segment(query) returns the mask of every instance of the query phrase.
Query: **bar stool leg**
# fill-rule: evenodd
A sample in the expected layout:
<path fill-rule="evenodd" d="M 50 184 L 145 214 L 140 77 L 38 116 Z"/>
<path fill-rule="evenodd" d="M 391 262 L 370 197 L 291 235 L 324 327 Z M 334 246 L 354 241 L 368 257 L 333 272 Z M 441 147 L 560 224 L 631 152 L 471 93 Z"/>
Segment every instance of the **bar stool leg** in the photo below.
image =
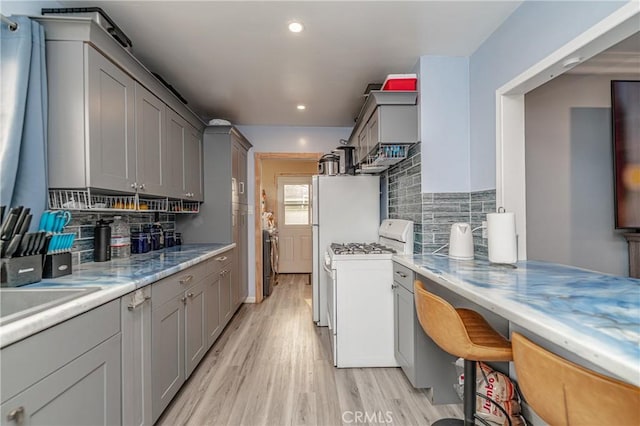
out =
<path fill-rule="evenodd" d="M 463 398 L 464 420 L 464 426 L 471 426 L 475 425 L 476 397 L 476 363 L 475 361 L 464 359 L 464 394 Z"/>

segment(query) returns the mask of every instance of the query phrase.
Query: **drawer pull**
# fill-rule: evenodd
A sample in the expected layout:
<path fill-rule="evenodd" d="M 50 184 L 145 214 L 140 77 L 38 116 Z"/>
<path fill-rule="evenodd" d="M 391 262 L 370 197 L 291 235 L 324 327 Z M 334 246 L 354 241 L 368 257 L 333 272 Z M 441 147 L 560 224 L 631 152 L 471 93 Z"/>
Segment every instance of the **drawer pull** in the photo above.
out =
<path fill-rule="evenodd" d="M 407 276 L 407 275 L 399 271 L 394 272 L 397 274 L 402 278 L 406 278 Z"/>
<path fill-rule="evenodd" d="M 222 262 L 226 260 L 227 260 L 227 256 L 222 256 L 214 259 L 221 262 Z"/>
<path fill-rule="evenodd" d="M 391 287 L 393 289 L 395 289 L 399 286 L 396 284 L 392 284 Z"/>
<path fill-rule="evenodd" d="M 7 420 L 10 421 L 15 421 L 17 425 L 18 424 L 22 424 L 24 420 L 24 416 L 25 412 L 23 405 L 11 411 L 7 414 Z"/>
<path fill-rule="evenodd" d="M 193 278 L 193 275 L 188 275 L 186 276 L 180 280 L 180 283 L 183 284 L 187 284 L 191 282 Z"/>

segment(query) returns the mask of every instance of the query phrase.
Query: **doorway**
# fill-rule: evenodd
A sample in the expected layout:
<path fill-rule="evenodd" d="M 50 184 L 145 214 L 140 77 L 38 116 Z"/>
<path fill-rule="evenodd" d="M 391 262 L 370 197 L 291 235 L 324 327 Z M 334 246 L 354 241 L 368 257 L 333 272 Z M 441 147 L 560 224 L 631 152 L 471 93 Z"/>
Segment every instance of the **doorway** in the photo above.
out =
<path fill-rule="evenodd" d="M 277 218 L 279 242 L 279 256 L 278 273 L 295 273 L 310 274 L 312 270 L 312 242 L 311 219 L 311 175 L 304 176 L 277 176 Z"/>
<path fill-rule="evenodd" d="M 263 211 L 269 213 L 279 234 L 280 223 L 282 219 L 278 219 L 278 178 L 293 178 L 305 176 L 310 180 L 310 176 L 317 173 L 317 162 L 324 153 L 255 153 L 255 190 L 254 194 L 255 218 L 255 257 L 256 261 L 255 270 L 255 285 L 256 303 L 260 303 L 263 299 L 263 247 L 262 243 Z M 309 251 L 313 250 L 311 237 L 309 237 Z M 278 272 L 283 273 L 280 267 L 282 261 L 278 259 Z M 278 247 L 283 246 L 278 235 Z M 303 209 L 303 206 L 297 206 L 298 209 Z M 264 224 L 268 224 L 268 220 L 264 220 Z M 291 206 L 292 211 L 297 207 Z M 308 263 L 311 265 L 311 258 Z"/>

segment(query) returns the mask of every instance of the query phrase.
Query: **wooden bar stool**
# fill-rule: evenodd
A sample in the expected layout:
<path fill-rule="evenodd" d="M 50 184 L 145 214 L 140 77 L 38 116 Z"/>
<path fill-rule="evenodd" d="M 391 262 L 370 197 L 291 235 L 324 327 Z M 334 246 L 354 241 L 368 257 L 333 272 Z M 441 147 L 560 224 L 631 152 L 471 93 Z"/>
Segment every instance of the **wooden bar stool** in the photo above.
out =
<path fill-rule="evenodd" d="M 632 426 L 640 425 L 640 388 L 600 374 L 568 361 L 544 349 L 514 331 L 512 339 L 514 362 L 518 384 L 527 402 L 544 421 L 555 426 L 577 425 L 582 426 L 599 426 L 603 425 Z"/>
<path fill-rule="evenodd" d="M 464 358 L 464 420 L 456 419 L 441 419 L 432 424 L 437 426 L 452 425 L 461 425 L 470 426 L 475 424 L 476 398 L 476 361 L 512 361 L 511 343 L 492 328 L 486 320 L 479 314 L 472 310 L 460 308 L 456 309 L 443 299 L 427 291 L 421 282 L 417 280 L 414 283 L 414 289 L 416 308 L 420 324 L 425 332 L 440 348 L 454 356 Z"/>

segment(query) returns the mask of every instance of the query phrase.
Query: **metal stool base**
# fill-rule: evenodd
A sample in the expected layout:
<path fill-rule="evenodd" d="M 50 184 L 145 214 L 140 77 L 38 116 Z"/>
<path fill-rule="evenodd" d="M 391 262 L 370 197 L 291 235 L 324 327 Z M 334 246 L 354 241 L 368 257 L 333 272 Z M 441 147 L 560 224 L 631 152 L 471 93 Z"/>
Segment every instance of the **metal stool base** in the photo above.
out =
<path fill-rule="evenodd" d="M 443 418 L 445 419 L 440 419 L 433 423 L 432 424 L 431 426 L 462 426 L 465 424 L 464 420 L 460 419 L 448 418 Z"/>

